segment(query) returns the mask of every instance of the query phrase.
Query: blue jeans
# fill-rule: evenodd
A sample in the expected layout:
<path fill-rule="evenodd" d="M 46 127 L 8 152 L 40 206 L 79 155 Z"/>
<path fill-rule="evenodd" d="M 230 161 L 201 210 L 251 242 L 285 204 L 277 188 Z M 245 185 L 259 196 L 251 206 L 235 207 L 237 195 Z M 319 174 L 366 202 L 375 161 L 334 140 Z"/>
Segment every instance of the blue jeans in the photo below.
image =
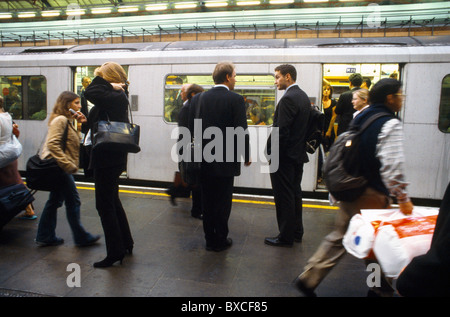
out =
<path fill-rule="evenodd" d="M 48 243 L 55 242 L 57 239 L 55 232 L 57 221 L 57 209 L 62 206 L 64 201 L 66 206 L 66 214 L 73 236 L 75 244 L 80 245 L 88 242 L 93 239 L 93 236 L 84 229 L 80 221 L 80 210 L 81 202 L 75 183 L 73 176 L 69 174 L 64 174 L 64 181 L 62 186 L 58 190 L 50 192 L 48 201 L 46 203 L 41 215 L 36 238 L 36 241 Z"/>

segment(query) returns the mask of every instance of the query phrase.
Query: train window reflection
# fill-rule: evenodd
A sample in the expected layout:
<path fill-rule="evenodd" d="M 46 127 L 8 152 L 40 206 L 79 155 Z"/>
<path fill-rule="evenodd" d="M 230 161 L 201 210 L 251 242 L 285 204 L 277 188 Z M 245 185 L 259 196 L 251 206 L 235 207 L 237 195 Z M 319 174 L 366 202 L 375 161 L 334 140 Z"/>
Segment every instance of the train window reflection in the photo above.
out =
<path fill-rule="evenodd" d="M 236 83 L 234 91 L 244 97 L 247 115 L 247 119 L 248 125 L 271 125 L 273 122 L 273 118 L 275 106 L 276 88 L 274 85 L 274 75 L 236 75 Z M 210 74 L 206 75 L 191 75 L 171 74 L 166 77 L 165 83 L 164 104 L 164 121 L 176 123 L 178 120 L 178 114 L 183 104 L 180 93 L 181 88 L 183 84 L 197 84 L 201 86 L 206 90 L 210 89 L 215 85 Z"/>
<path fill-rule="evenodd" d="M 440 105 L 439 114 L 439 120 L 438 127 L 439 125 L 439 130 L 445 133 L 450 133 L 450 74 L 445 76 L 442 82 L 441 93 Z"/>
<path fill-rule="evenodd" d="M 1 94 L 4 99 L 4 110 L 10 113 L 13 119 L 38 120 L 44 120 L 47 115 L 47 88 L 45 76 L 0 76 L 0 84 Z"/>

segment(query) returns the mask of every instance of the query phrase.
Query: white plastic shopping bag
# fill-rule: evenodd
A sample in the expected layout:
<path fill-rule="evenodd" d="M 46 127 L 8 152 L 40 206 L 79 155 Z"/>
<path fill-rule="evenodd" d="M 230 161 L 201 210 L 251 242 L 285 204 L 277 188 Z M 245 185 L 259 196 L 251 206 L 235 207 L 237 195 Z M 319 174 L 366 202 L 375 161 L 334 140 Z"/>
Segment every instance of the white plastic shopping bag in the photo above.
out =
<path fill-rule="evenodd" d="M 411 261 L 413 257 L 424 254 L 429 250 L 438 212 L 438 208 L 431 208 L 415 206 L 411 215 L 405 215 L 397 209 L 371 209 L 361 210 L 361 214 L 354 215 L 351 220 L 347 231 L 343 240 L 343 244 L 347 251 L 354 256 L 360 258 L 376 258 L 386 276 L 391 277 L 398 277 L 402 269 Z"/>
<path fill-rule="evenodd" d="M 375 238 L 375 231 L 382 219 L 391 219 L 401 217 L 403 214 L 396 209 L 372 209 L 370 210 L 361 210 L 361 213 L 354 215 L 350 221 L 349 226 L 343 240 L 343 244 L 347 252 L 360 259 L 374 258 L 372 250 Z"/>
<path fill-rule="evenodd" d="M 394 220 L 389 220 L 382 222 L 377 230 L 374 242 L 373 249 L 376 258 L 386 276 L 396 278 L 399 276 L 404 267 L 410 263 L 414 257 L 425 254 L 430 248 L 436 222 L 438 211 L 435 212 L 416 214 Z"/>

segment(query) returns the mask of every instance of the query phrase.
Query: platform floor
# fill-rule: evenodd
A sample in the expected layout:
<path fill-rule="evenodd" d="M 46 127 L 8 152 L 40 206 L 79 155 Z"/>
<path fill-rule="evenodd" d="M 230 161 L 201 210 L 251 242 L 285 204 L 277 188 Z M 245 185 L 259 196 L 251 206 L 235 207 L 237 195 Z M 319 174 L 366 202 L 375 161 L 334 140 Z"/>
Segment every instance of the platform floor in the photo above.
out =
<path fill-rule="evenodd" d="M 58 213 L 57 235 L 66 240 L 63 245 L 52 247 L 38 247 L 34 242 L 40 214 L 49 193 L 37 192 L 34 204 L 38 216 L 38 220 L 23 220 L 16 218 L 6 225 L 0 233 L 0 296 L 105 297 L 238 297 L 301 297 L 300 293 L 292 287 L 292 281 L 298 275 L 325 235 L 331 230 L 336 212 L 325 202 L 304 200 L 304 220 L 305 234 L 302 243 L 295 243 L 292 248 L 275 247 L 264 244 L 264 237 L 278 234 L 274 205 L 272 199 L 236 196 L 229 222 L 230 235 L 234 242 L 230 249 L 218 253 L 205 250 L 202 221 L 190 216 L 191 200 L 186 198 L 177 200 L 178 206 L 172 206 L 164 192 L 154 189 L 122 187 L 120 196 L 128 217 L 135 243 L 133 254 L 125 257 L 122 266 L 118 263 L 107 269 L 93 268 L 93 263 L 104 258 L 106 254 L 102 228 L 95 207 L 94 191 L 91 184 L 78 183 L 82 204 L 82 222 L 87 230 L 103 236 L 96 245 L 83 248 L 74 245 L 63 207 Z M 317 289 L 318 296 L 335 297 L 365 297 L 368 290 L 366 280 L 368 276 L 363 261 L 346 254 Z M 78 263 L 80 270 L 80 287 L 69 287 L 67 282 L 75 271 L 67 268 L 70 263 Z"/>

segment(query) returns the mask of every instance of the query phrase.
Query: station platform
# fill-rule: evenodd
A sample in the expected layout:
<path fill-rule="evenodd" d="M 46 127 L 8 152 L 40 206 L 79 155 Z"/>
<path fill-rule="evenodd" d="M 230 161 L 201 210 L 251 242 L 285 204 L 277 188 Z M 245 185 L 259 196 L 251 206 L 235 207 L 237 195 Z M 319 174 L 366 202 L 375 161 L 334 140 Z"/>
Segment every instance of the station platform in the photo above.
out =
<path fill-rule="evenodd" d="M 77 183 L 82 202 L 82 223 L 87 231 L 103 236 L 95 245 L 82 248 L 75 246 L 63 207 L 58 211 L 57 235 L 66 241 L 61 246 L 41 247 L 34 244 L 40 213 L 48 197 L 48 192 L 36 192 L 34 205 L 38 220 L 23 220 L 16 217 L 0 231 L 0 297 L 197 297 L 293 298 L 302 296 L 292 285 L 292 280 L 298 275 L 325 235 L 332 229 L 337 208 L 329 205 L 327 201 L 304 200 L 304 220 L 305 234 L 301 243 L 296 243 L 290 248 L 264 245 L 264 238 L 278 234 L 273 198 L 269 197 L 235 195 L 229 225 L 233 246 L 222 252 L 206 251 L 201 219 L 190 217 L 191 202 L 190 198 L 177 198 L 177 206 L 172 206 L 163 189 L 122 186 L 120 196 L 128 217 L 135 244 L 132 255 L 125 256 L 123 263 L 104 269 L 93 267 L 93 263 L 103 259 L 106 255 L 103 233 L 99 217 L 96 210 L 93 185 L 88 183 Z M 364 262 L 347 254 L 331 272 L 316 290 L 319 297 L 366 297 L 368 289 L 366 280 L 370 272 L 366 272 Z M 70 282 L 76 270 L 71 267 L 72 262 L 79 267 L 79 287 Z"/>

